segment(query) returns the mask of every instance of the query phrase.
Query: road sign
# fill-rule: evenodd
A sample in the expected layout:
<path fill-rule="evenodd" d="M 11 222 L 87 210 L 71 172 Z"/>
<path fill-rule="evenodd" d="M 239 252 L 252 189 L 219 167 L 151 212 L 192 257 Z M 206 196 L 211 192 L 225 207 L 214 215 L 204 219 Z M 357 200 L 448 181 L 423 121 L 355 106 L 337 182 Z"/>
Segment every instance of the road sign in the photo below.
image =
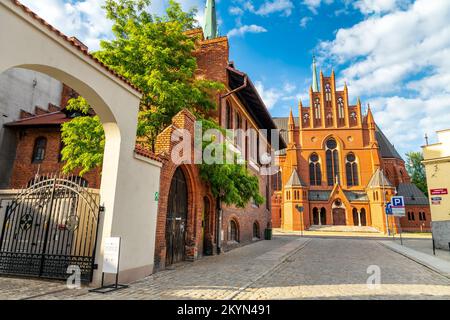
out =
<path fill-rule="evenodd" d="M 392 215 L 392 206 L 390 202 L 389 201 L 386 205 L 385 212 L 386 210 L 386 215 Z"/>
<path fill-rule="evenodd" d="M 395 216 L 400 217 L 404 217 L 406 213 L 405 206 L 404 196 L 395 196 L 391 198 L 392 208 L 392 214 Z"/>
<path fill-rule="evenodd" d="M 438 189 L 431 189 L 430 191 L 431 195 L 448 195 L 448 189 L 446 188 L 440 188 Z"/>

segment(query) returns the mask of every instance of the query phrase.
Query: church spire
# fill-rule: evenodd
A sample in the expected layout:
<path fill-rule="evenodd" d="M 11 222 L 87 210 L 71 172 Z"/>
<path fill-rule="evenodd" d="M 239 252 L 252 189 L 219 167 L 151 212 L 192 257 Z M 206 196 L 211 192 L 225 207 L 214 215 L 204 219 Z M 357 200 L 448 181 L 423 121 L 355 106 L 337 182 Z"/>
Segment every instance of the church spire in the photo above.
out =
<path fill-rule="evenodd" d="M 313 63 L 312 67 L 313 75 L 313 82 L 312 86 L 313 92 L 319 92 L 318 78 L 317 75 L 316 59 L 314 55 L 313 57 Z"/>
<path fill-rule="evenodd" d="M 217 25 L 216 7 L 215 0 L 207 0 L 206 4 L 205 13 L 205 21 L 203 29 L 205 39 L 213 39 L 217 37 L 218 36 Z"/>

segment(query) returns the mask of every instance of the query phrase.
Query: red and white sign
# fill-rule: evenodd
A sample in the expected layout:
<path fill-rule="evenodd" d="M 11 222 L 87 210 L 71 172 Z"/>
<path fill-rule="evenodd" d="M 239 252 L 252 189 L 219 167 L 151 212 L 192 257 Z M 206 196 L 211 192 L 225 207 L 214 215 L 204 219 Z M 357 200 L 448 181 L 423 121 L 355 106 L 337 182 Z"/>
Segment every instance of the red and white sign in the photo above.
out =
<path fill-rule="evenodd" d="M 441 189 L 431 189 L 430 191 L 431 195 L 448 195 L 448 189 L 444 188 L 439 188 Z"/>

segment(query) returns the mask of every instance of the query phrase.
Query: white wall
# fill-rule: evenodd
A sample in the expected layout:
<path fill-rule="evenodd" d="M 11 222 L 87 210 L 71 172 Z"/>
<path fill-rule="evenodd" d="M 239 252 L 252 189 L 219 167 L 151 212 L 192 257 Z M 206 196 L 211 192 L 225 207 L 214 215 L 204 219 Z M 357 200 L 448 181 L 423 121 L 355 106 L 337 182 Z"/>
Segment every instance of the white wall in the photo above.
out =
<path fill-rule="evenodd" d="M 9 180 L 15 155 L 16 143 L 16 138 L 12 131 L 4 128 L 3 124 L 18 120 L 20 115 L 20 110 L 24 110 L 28 112 L 34 113 L 35 106 L 39 106 L 47 110 L 49 102 L 59 106 L 61 99 L 62 83 L 44 74 L 34 71 L 18 68 L 12 68 L 0 74 L 0 189 L 8 187 Z"/>

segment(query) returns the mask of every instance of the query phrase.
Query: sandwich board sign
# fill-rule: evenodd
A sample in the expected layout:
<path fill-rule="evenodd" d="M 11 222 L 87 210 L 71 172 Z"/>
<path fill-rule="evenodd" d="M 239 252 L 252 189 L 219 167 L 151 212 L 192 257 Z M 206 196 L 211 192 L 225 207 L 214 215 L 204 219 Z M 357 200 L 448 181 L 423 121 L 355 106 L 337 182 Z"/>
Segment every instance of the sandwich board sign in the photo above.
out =
<path fill-rule="evenodd" d="M 117 274 L 118 272 L 119 265 L 120 245 L 121 238 L 117 237 L 111 237 L 105 239 L 104 248 L 103 271 L 104 273 Z"/>
<path fill-rule="evenodd" d="M 405 206 L 404 196 L 393 196 L 391 200 L 392 207 L 392 212 L 393 216 L 400 217 L 404 217 L 406 213 Z"/>

